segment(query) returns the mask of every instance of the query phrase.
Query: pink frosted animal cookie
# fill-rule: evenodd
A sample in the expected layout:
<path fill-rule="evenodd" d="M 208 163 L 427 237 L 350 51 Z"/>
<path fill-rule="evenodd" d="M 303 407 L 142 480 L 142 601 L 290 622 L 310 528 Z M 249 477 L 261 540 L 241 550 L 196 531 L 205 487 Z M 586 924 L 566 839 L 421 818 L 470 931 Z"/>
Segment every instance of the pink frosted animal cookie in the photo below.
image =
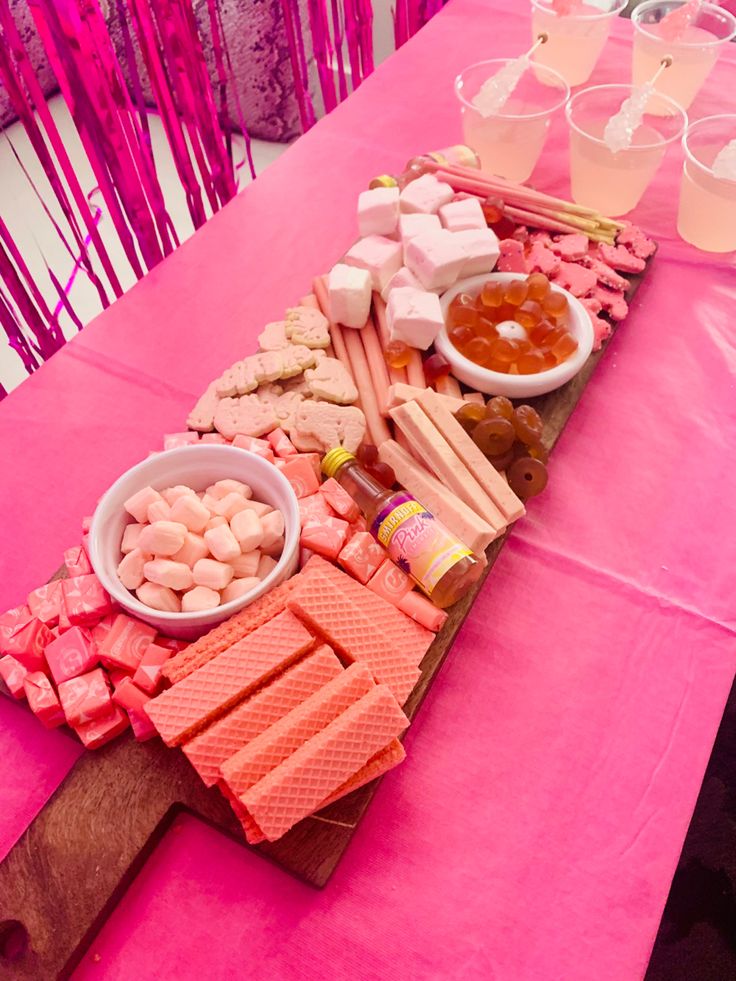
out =
<path fill-rule="evenodd" d="M 286 330 L 286 321 L 279 321 L 266 324 L 258 339 L 259 348 L 263 351 L 279 351 L 289 346 L 290 342 Z"/>
<path fill-rule="evenodd" d="M 498 271 L 506 272 L 521 273 L 527 274 L 529 270 L 524 253 L 524 248 L 522 243 L 514 239 L 506 239 L 499 243 L 500 251 L 500 255 L 497 266 Z"/>
<path fill-rule="evenodd" d="M 292 344 L 302 344 L 312 349 L 322 349 L 328 347 L 330 343 L 329 322 L 320 310 L 303 306 L 297 306 L 286 311 L 286 334 Z"/>
<path fill-rule="evenodd" d="M 628 313 L 628 305 L 623 295 L 619 292 L 608 290 L 601 286 L 597 286 L 591 293 L 591 297 L 598 301 L 601 305 L 602 309 L 610 315 L 612 319 L 619 321 L 625 318 Z"/>
<path fill-rule="evenodd" d="M 577 297 L 581 297 L 592 291 L 596 285 L 596 276 L 593 271 L 580 265 L 562 260 L 560 264 L 560 268 L 554 278 L 554 282 Z"/>
<path fill-rule="evenodd" d="M 314 366 L 316 362 L 315 352 L 308 347 L 301 344 L 290 344 L 290 347 L 279 353 L 282 360 L 282 369 L 280 377 L 283 379 L 291 378 L 300 374 L 306 369 Z"/>
<path fill-rule="evenodd" d="M 646 264 L 644 260 L 630 253 L 624 245 L 618 245 L 614 246 L 603 244 L 599 244 L 598 249 L 601 259 L 614 269 L 626 273 L 638 273 L 644 270 Z"/>
<path fill-rule="evenodd" d="M 533 272 L 539 272 L 549 277 L 553 276 L 558 272 L 560 265 L 560 258 L 542 241 L 534 241 L 526 257 L 527 262 Z"/>
<path fill-rule="evenodd" d="M 326 357 L 315 368 L 306 370 L 304 376 L 310 392 L 314 397 L 342 405 L 352 404 L 358 397 L 358 391 L 350 375 L 342 362 L 334 358 Z"/>
<path fill-rule="evenodd" d="M 599 299 L 596 298 L 594 294 L 581 299 L 581 303 L 592 317 L 600 313 L 602 309 L 602 305 Z"/>
<path fill-rule="evenodd" d="M 216 390 L 216 382 L 213 382 L 199 399 L 187 418 L 187 426 L 193 430 L 204 433 L 211 432 L 214 427 L 214 418 L 216 409 L 220 399 Z"/>
<path fill-rule="evenodd" d="M 340 406 L 326 402 L 304 401 L 297 410 L 295 430 L 291 438 L 299 450 L 303 449 L 302 441 L 311 444 L 311 449 L 326 452 L 338 446 L 342 446 L 355 454 L 364 437 L 366 425 L 364 416 L 361 410 L 354 406 Z"/>
<path fill-rule="evenodd" d="M 577 260 L 582 258 L 587 255 L 589 242 L 588 237 L 581 233 L 574 233 L 557 237 L 553 242 L 551 247 L 554 252 L 562 258 L 566 260 Z"/>
<path fill-rule="evenodd" d="M 216 429 L 227 439 L 232 439 L 238 435 L 257 437 L 269 432 L 278 427 L 279 423 L 272 405 L 262 403 L 256 395 L 245 395 L 238 398 L 224 398 L 220 400 L 215 415 L 214 424 Z"/>
<path fill-rule="evenodd" d="M 620 275 L 608 265 L 595 255 L 595 253 L 591 253 L 582 260 L 582 264 L 587 268 L 591 269 L 595 273 L 598 283 L 606 286 L 612 289 L 622 291 L 627 289 L 629 285 L 629 281 Z"/>
<path fill-rule="evenodd" d="M 618 245 L 624 245 L 630 253 L 642 260 L 649 258 L 656 250 L 656 244 L 646 236 L 639 227 L 628 222 L 623 229 L 619 231 L 616 240 Z"/>
<path fill-rule="evenodd" d="M 594 331 L 594 336 L 593 351 L 597 351 L 601 348 L 602 344 L 610 335 L 612 331 L 612 325 L 607 321 L 597 316 L 590 316 Z"/>

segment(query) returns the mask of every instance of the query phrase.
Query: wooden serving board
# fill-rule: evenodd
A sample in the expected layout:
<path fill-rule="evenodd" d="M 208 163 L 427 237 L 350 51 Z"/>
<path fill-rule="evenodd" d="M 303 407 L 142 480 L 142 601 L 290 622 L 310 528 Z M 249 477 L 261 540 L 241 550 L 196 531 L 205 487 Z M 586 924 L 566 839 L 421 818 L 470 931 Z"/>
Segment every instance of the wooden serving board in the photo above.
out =
<path fill-rule="evenodd" d="M 182 752 L 166 748 L 159 739 L 139 745 L 129 733 L 97 751 L 85 753 L 0 866 L 0 977 L 36 981 L 68 977 L 106 918 L 178 813 L 190 812 L 247 846 L 231 808 L 219 791 L 206 788 Z M 376 780 L 299 823 L 277 842 L 260 844 L 253 849 L 315 888 L 324 886 L 344 853 L 381 781 Z M 422 660 L 422 675 L 404 708 L 410 720 L 416 714 L 506 540 L 506 535 L 489 545 L 484 576 L 449 611 L 449 618 Z M 552 450 L 606 349 L 606 343 L 567 385 L 547 395 L 530 400 L 545 420 L 544 444 Z M 647 270 L 632 278 L 626 296 L 630 302 Z"/>

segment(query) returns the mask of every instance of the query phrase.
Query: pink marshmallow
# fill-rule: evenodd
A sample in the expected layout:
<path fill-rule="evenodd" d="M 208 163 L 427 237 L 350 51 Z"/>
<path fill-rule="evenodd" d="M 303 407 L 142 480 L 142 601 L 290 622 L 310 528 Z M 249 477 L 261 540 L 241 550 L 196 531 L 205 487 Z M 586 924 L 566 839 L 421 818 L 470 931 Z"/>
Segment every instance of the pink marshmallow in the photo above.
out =
<path fill-rule="evenodd" d="M 405 264 L 420 281 L 425 289 L 444 289 L 450 286 L 458 279 L 467 257 L 464 249 L 451 232 L 444 230 L 439 232 L 425 233 L 417 236 L 408 242 L 405 251 Z"/>
<path fill-rule="evenodd" d="M 216 482 L 205 491 L 217 500 L 221 500 L 230 494 L 235 493 L 239 494 L 243 497 L 248 498 L 252 497 L 252 490 L 248 485 L 240 481 L 233 479 L 223 479 Z M 264 442 L 260 440 L 257 442 Z"/>
<path fill-rule="evenodd" d="M 391 279 L 381 293 L 382 298 L 386 303 L 392 291 L 397 288 L 406 287 L 413 287 L 419 289 L 423 289 L 422 285 L 415 275 L 406 267 L 402 266 L 399 270 Z M 406 216 L 409 217 L 435 217 L 433 216 Z"/>
<path fill-rule="evenodd" d="M 145 564 L 150 560 L 151 556 L 140 549 L 136 548 L 124 556 L 117 569 L 117 574 L 123 586 L 130 590 L 136 590 L 143 582 L 145 578 L 144 569 Z"/>
<path fill-rule="evenodd" d="M 187 486 L 183 485 L 176 485 L 176 486 L 162 490 L 161 494 L 165 501 L 171 506 L 182 496 L 196 497 L 197 496 L 195 491 Z"/>
<path fill-rule="evenodd" d="M 280 557 L 283 550 L 285 540 L 283 534 L 267 545 L 262 546 L 261 550 L 262 554 L 276 558 Z"/>
<path fill-rule="evenodd" d="M 491 272 L 495 266 L 500 254 L 499 242 L 494 232 L 488 228 L 481 229 L 471 229 L 453 233 L 455 240 L 462 248 L 466 258 L 460 274 L 462 278 Z"/>
<path fill-rule="evenodd" d="M 171 507 L 170 512 L 170 520 L 181 523 L 191 532 L 201 534 L 204 530 L 211 516 L 208 508 L 196 497 L 186 495 L 177 499 Z"/>
<path fill-rule="evenodd" d="M 359 329 L 364 327 L 370 311 L 372 292 L 371 274 L 368 270 L 344 263 L 338 263 L 331 269 L 328 279 L 328 300 L 332 321 L 347 327 Z"/>
<path fill-rule="evenodd" d="M 264 536 L 264 530 L 260 519 L 254 510 L 248 509 L 235 514 L 230 522 L 230 528 L 240 545 L 241 551 L 246 553 L 258 548 L 263 540 Z"/>
<path fill-rule="evenodd" d="M 396 230 L 399 217 L 399 189 L 395 187 L 380 187 L 359 193 L 357 214 L 360 237 L 372 235 L 391 236 Z"/>
<path fill-rule="evenodd" d="M 172 561 L 184 563 L 191 568 L 200 559 L 209 556 L 209 548 L 201 535 L 188 532 L 185 538 L 184 544 L 180 550 L 171 556 Z"/>
<path fill-rule="evenodd" d="M 479 200 L 474 197 L 452 201 L 442 206 L 439 210 L 439 214 L 443 227 L 450 231 L 455 232 L 471 229 L 487 229 L 487 223 Z"/>
<path fill-rule="evenodd" d="M 276 566 L 278 564 L 271 556 L 261 555 L 256 573 L 256 577 L 261 580 L 266 578 Z"/>
<path fill-rule="evenodd" d="M 432 214 L 437 213 L 442 206 L 450 202 L 454 196 L 454 192 L 451 186 L 438 180 L 433 174 L 425 174 L 406 185 L 400 193 L 400 209 L 402 213 L 417 213 Z"/>
<path fill-rule="evenodd" d="M 241 553 L 240 545 L 227 524 L 224 524 L 205 531 L 204 535 L 205 541 L 213 555 L 217 559 L 222 562 L 226 562 L 234 558 Z"/>
<path fill-rule="evenodd" d="M 226 587 L 234 577 L 234 571 L 232 565 L 207 558 L 198 560 L 192 571 L 193 581 L 196 586 L 204 586 L 218 591 Z"/>
<path fill-rule="evenodd" d="M 245 578 L 234 579 L 221 593 L 222 603 L 226 603 L 239 598 L 250 592 L 260 584 L 261 580 L 256 577 L 249 577 Z"/>
<path fill-rule="evenodd" d="M 233 492 L 225 494 L 227 495 L 219 500 L 215 506 L 215 511 L 216 515 L 223 516 L 229 522 L 234 515 L 246 509 L 248 505 L 247 499 L 241 494 Z"/>
<path fill-rule="evenodd" d="M 432 232 L 441 230 L 442 226 L 440 219 L 436 214 L 412 213 L 409 213 L 400 215 L 399 222 L 399 234 L 404 248 L 410 239 L 420 234 L 427 232 Z"/>
<path fill-rule="evenodd" d="M 185 590 L 192 586 L 193 581 L 191 568 L 186 564 L 166 559 L 155 559 L 145 563 L 143 571 L 147 580 L 175 590 Z"/>
<path fill-rule="evenodd" d="M 157 501 L 153 501 L 149 506 L 147 510 L 147 520 L 151 523 L 158 521 L 166 521 L 171 520 L 171 507 L 162 499 Z"/>
<path fill-rule="evenodd" d="M 133 516 L 136 522 L 142 523 L 147 520 L 147 513 L 149 505 L 155 501 L 162 499 L 160 494 L 149 485 L 134 494 L 124 502 L 123 506 L 126 511 Z"/>
<path fill-rule="evenodd" d="M 174 554 L 183 546 L 188 529 L 183 524 L 176 522 L 163 520 L 154 522 L 143 529 L 138 540 L 138 548 L 145 552 L 162 556 L 169 556 Z"/>
<path fill-rule="evenodd" d="M 444 323 L 439 297 L 433 293 L 408 287 L 396 289 L 392 292 L 387 305 L 386 314 L 391 340 L 400 340 L 412 347 L 425 350 L 431 345 Z"/>
<path fill-rule="evenodd" d="M 255 550 L 239 555 L 228 563 L 233 570 L 235 578 L 249 578 L 256 575 L 261 557 L 260 550 Z"/>
<path fill-rule="evenodd" d="M 137 598 L 145 605 L 157 610 L 164 612 L 180 612 L 181 608 L 181 601 L 175 592 L 171 589 L 162 585 L 149 582 L 144 582 L 136 591 Z"/>
<path fill-rule="evenodd" d="M 201 612 L 215 608 L 220 605 L 220 596 L 218 592 L 205 586 L 198 586 L 188 591 L 182 598 L 182 612 Z"/>
<path fill-rule="evenodd" d="M 368 271 L 370 275 L 373 289 L 380 292 L 402 265 L 402 248 L 401 243 L 378 235 L 369 235 L 356 243 L 345 255 L 343 261 L 347 265 Z"/>
<path fill-rule="evenodd" d="M 222 526 L 228 524 L 227 519 L 222 516 L 215 516 L 209 520 L 206 526 L 205 531 Z"/>

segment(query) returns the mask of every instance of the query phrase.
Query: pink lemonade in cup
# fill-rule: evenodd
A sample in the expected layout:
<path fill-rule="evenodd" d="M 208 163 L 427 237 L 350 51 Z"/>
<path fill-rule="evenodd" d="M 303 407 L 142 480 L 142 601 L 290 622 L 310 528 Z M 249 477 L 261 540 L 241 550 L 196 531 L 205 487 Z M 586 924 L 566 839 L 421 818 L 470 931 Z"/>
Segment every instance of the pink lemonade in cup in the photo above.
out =
<path fill-rule="evenodd" d="M 660 78 L 657 85 L 657 92 L 674 99 L 684 110 L 688 109 L 713 67 L 725 44 L 736 36 L 736 16 L 712 3 L 705 3 L 693 21 L 676 40 L 668 40 L 663 22 L 667 14 L 683 6 L 682 0 L 648 0 L 633 11 L 634 38 L 632 72 L 633 85 L 641 85 L 655 73 L 664 55 L 670 55 L 674 62 Z M 653 96 L 649 108 L 652 113 L 665 114 L 669 111 L 663 99 Z"/>
<path fill-rule="evenodd" d="M 574 0 L 570 3 L 561 5 L 553 0 L 532 0 L 532 33 L 535 40 L 541 32 L 548 34 L 548 41 L 537 49 L 533 56 L 535 65 L 545 66 L 559 73 L 571 87 L 583 84 L 588 80 L 601 54 L 609 35 L 612 21 L 625 8 L 627 0 Z"/>
<path fill-rule="evenodd" d="M 720 151 L 736 137 L 736 115 L 721 115 L 703 118 L 689 126 L 682 141 L 685 152 L 677 224 L 678 232 L 683 239 L 703 251 L 722 253 L 736 250 L 736 174 L 733 180 L 714 174 L 713 164 Z"/>
<path fill-rule="evenodd" d="M 525 71 L 507 101 L 498 112 L 484 117 L 473 102 L 484 83 L 509 63 L 510 59 L 494 59 L 469 66 L 455 79 L 455 92 L 460 103 L 464 142 L 479 155 L 482 170 L 518 182 L 523 182 L 529 178 L 538 160 L 545 142 L 553 114 L 562 108 L 569 96 L 569 90 L 563 78 L 555 72 L 547 69 Z"/>
<path fill-rule="evenodd" d="M 636 206 L 660 165 L 669 145 L 680 138 L 687 122 L 687 116 L 673 100 L 666 99 L 670 115 L 664 116 L 645 114 L 640 125 L 634 132 L 631 146 L 614 153 L 603 139 L 605 125 L 632 93 L 631 85 L 611 84 L 584 89 L 572 97 L 565 110 L 570 128 L 570 161 L 572 197 L 575 202 L 596 209 L 604 215 L 615 217 L 626 214 Z"/>

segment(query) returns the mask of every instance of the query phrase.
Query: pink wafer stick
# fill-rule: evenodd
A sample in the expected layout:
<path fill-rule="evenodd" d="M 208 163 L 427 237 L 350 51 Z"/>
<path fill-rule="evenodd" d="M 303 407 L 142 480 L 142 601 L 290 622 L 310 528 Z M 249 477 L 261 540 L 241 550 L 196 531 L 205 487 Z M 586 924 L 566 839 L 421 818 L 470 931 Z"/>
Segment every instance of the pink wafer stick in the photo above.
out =
<path fill-rule="evenodd" d="M 388 427 L 380 412 L 377 395 L 374 389 L 368 364 L 358 330 L 348 329 L 343 334 L 343 339 L 353 371 L 354 380 L 359 393 L 362 409 L 366 419 L 368 431 L 375 445 L 379 446 L 391 437 Z"/>
<path fill-rule="evenodd" d="M 423 462 L 419 456 L 415 453 L 411 443 L 404 433 L 397 427 L 395 427 L 395 441 L 415 460 L 423 465 Z"/>
<path fill-rule="evenodd" d="M 390 339 L 388 327 L 386 319 L 386 304 L 379 294 L 373 293 L 373 302 L 375 314 L 375 321 L 382 348 L 385 352 Z M 390 384 L 403 383 L 407 382 L 406 370 L 402 367 L 398 368 L 387 366 Z"/>
<path fill-rule="evenodd" d="M 459 398 L 463 396 L 459 385 L 455 378 L 450 375 L 445 376 L 437 379 L 435 386 L 437 392 L 443 395 Z"/>
<path fill-rule="evenodd" d="M 379 411 L 384 416 L 388 410 L 388 400 L 389 378 L 388 367 L 385 360 L 376 327 L 370 317 L 360 333 L 361 339 L 378 404 Z"/>

